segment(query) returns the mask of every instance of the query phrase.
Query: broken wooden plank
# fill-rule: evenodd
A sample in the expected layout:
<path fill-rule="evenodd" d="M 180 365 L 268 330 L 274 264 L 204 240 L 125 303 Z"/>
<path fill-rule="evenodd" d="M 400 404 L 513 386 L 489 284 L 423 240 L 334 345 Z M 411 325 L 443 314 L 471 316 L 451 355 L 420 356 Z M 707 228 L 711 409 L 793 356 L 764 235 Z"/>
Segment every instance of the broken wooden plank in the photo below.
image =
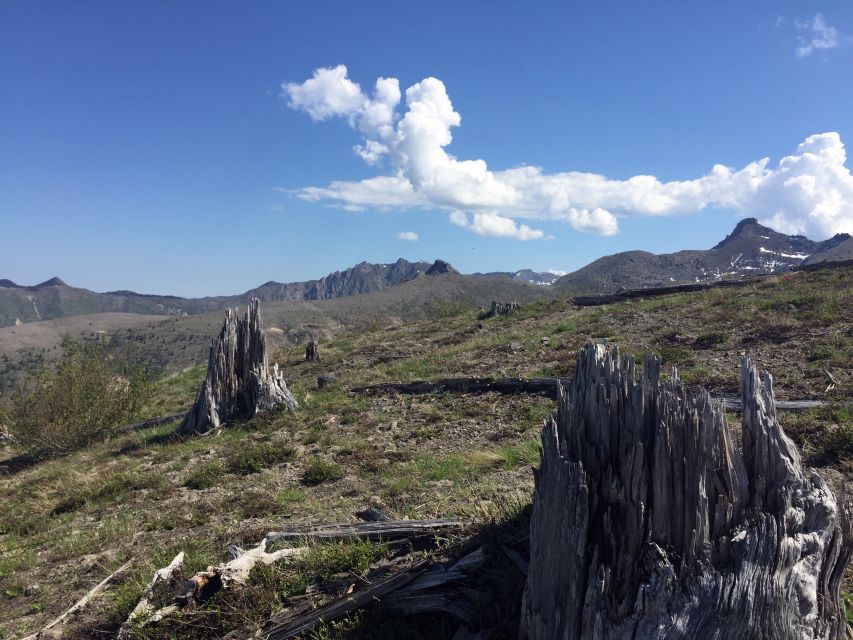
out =
<path fill-rule="evenodd" d="M 429 561 L 421 561 L 400 572 L 378 581 L 364 589 L 353 593 L 320 608 L 297 616 L 293 619 L 282 621 L 273 618 L 267 628 L 260 631 L 256 636 L 267 640 L 286 640 L 310 631 L 322 624 L 335 621 L 364 606 L 381 599 L 398 589 L 410 583 L 432 565 Z"/>
<path fill-rule="evenodd" d="M 353 540 L 392 541 L 426 535 L 437 536 L 460 532 L 466 528 L 466 524 L 463 520 L 452 518 L 444 519 L 418 520 L 393 520 L 363 523 L 322 525 L 301 529 L 268 533 L 265 539 L 269 542 L 283 540 L 304 541 L 308 543 L 331 541 Z"/>

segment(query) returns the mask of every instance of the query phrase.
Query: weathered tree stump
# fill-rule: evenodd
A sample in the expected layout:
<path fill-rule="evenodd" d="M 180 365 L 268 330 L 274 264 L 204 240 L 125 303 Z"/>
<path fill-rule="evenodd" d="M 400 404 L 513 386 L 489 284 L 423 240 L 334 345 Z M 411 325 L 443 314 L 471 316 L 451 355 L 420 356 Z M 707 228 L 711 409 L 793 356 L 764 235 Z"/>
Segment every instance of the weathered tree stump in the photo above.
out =
<path fill-rule="evenodd" d="M 535 495 L 531 523 L 531 557 L 522 613 L 521 637 L 532 640 L 685 639 L 765 640 L 843 638 L 846 624 L 839 593 L 843 573 L 852 551 L 850 502 L 842 497 L 840 506 L 816 471 L 803 471 L 799 453 L 777 424 L 771 375 L 765 373 L 762 380 L 746 358 L 742 366 L 743 444 L 735 447 L 721 406 L 704 391 L 689 395 L 674 370 L 672 380 L 659 383 L 659 360 L 649 357 L 638 376 L 632 359 L 619 356 L 618 349 L 589 343 L 579 358 L 573 379 L 558 401 L 558 410 L 543 426 L 541 467 L 535 473 Z"/>
<path fill-rule="evenodd" d="M 305 356 L 306 362 L 317 362 L 320 360 L 319 347 L 317 340 L 310 340 L 306 347 Z"/>
<path fill-rule="evenodd" d="M 270 372 L 267 360 L 265 337 L 260 312 L 260 300 L 252 299 L 244 319 L 238 319 L 236 310 L 228 309 L 223 327 L 218 337 L 213 341 L 210 349 L 207 374 L 195 404 L 179 426 L 178 433 L 204 433 L 219 426 L 232 419 L 248 419 L 261 412 L 283 405 L 290 410 L 298 409 L 298 404 L 288 388 L 276 364 Z"/>
<path fill-rule="evenodd" d="M 487 318 L 497 317 L 496 316 L 508 314 L 520 308 L 522 306 L 517 302 L 500 302 L 492 301 L 490 309 L 486 315 Z"/>

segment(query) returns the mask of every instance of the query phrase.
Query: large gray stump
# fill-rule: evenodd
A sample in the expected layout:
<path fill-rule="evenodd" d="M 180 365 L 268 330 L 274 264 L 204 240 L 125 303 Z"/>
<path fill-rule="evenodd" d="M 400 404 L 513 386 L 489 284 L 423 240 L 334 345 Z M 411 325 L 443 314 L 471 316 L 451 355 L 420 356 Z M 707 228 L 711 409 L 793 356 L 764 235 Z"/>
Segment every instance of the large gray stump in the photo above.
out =
<path fill-rule="evenodd" d="M 799 453 L 777 424 L 771 375 L 762 378 L 746 358 L 742 366 L 743 446 L 735 446 L 720 405 L 706 393 L 688 394 L 674 370 L 672 380 L 659 383 L 659 360 L 648 357 L 640 375 L 631 359 L 619 356 L 618 348 L 589 344 L 579 358 L 573 379 L 558 401 L 558 410 L 543 426 L 541 465 L 535 475 L 535 494 L 531 525 L 531 556 L 522 612 L 521 637 L 532 640 L 691 639 L 747 640 L 838 639 L 844 636 L 845 620 L 839 593 L 843 573 L 851 552 L 850 502 L 839 505 L 817 472 L 802 469 Z"/>
<path fill-rule="evenodd" d="M 194 406 L 186 416 L 178 430 L 181 433 L 204 433 L 223 424 L 229 420 L 250 418 L 261 412 L 283 405 L 290 410 L 298 409 L 298 404 L 286 384 L 276 365 L 270 371 L 267 360 L 266 344 L 260 312 L 260 301 L 253 298 L 243 319 L 238 319 L 236 310 L 228 309 L 222 330 L 210 347 L 207 375 Z"/>

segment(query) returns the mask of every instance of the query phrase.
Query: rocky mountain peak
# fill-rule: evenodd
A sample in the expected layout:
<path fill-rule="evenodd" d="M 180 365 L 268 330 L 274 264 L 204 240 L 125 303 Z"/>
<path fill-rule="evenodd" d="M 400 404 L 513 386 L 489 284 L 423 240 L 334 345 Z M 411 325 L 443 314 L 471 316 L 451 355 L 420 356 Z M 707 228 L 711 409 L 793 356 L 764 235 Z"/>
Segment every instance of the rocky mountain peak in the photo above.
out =
<path fill-rule="evenodd" d="M 426 272 L 426 276 L 431 276 L 446 273 L 460 273 L 449 263 L 440 259 L 436 259 Z"/>
<path fill-rule="evenodd" d="M 39 284 L 35 285 L 35 288 L 39 288 L 53 286 L 68 286 L 63 280 L 58 277 L 54 277 Z"/>
<path fill-rule="evenodd" d="M 759 224 L 756 218 L 745 218 L 739 221 L 731 233 L 726 236 L 723 240 L 713 247 L 713 249 L 723 249 L 730 245 L 739 239 L 759 237 L 770 239 L 776 236 L 784 236 L 772 229 Z"/>

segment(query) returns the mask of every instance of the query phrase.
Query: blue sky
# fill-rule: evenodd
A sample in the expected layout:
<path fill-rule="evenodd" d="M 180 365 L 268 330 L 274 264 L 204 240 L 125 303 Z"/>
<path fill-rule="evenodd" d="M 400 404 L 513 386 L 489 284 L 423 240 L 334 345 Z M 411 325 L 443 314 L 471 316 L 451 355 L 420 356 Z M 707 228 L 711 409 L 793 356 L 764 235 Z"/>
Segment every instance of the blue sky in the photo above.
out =
<path fill-rule="evenodd" d="M 850 2 L 648 3 L 432 2 L 415 11 L 397 3 L 230 3 L 30 2 L 0 2 L 0 275 L 28 285 L 58 274 L 71 284 L 98 290 L 123 289 L 189 295 L 237 293 L 270 279 L 285 281 L 313 278 L 360 261 L 444 258 L 465 272 L 528 268 L 570 271 L 604 255 L 634 248 L 658 252 L 713 246 L 746 214 L 819 239 L 853 228 L 853 183 L 843 145 L 853 139 L 853 6 Z M 365 105 L 381 105 L 373 86 L 379 77 L 397 79 L 402 101 L 390 105 L 388 121 L 367 123 Z M 386 149 L 371 166 L 353 149 L 368 142 Z M 365 206 L 365 182 L 380 175 L 396 182 L 373 190 Z M 317 72 L 323 83 L 305 85 Z M 406 231 L 418 240 L 398 239 Z"/>

